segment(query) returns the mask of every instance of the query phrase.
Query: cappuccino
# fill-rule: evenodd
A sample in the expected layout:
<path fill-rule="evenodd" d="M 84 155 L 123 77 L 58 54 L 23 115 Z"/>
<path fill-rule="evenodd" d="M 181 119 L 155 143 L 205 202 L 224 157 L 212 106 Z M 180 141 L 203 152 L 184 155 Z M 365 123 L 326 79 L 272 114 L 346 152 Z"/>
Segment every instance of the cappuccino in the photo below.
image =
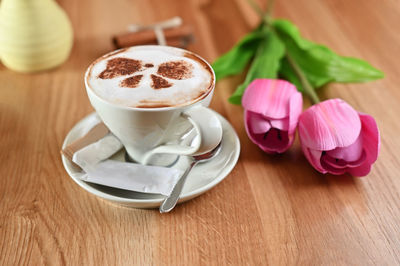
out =
<path fill-rule="evenodd" d="M 155 46 L 137 46 L 115 51 L 104 56 L 98 59 L 88 68 L 85 79 L 88 87 L 102 99 L 113 104 L 129 107 L 140 108 L 156 108 L 188 105 L 206 97 L 212 90 L 214 82 L 214 77 L 213 72 L 209 64 L 199 57 L 187 51 L 177 48 L 162 46 Z"/>

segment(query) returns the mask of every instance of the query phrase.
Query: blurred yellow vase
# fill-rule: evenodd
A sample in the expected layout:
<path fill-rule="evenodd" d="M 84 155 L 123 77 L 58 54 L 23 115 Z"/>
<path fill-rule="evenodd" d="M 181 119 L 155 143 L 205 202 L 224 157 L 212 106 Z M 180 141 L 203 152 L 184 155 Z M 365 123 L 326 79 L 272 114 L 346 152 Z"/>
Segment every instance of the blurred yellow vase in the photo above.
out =
<path fill-rule="evenodd" d="M 54 0 L 1 0 L 0 5 L 0 58 L 2 63 L 9 68 L 21 72 L 30 72 L 39 71 L 55 67 L 61 64 L 67 59 L 71 49 L 73 41 L 73 33 L 71 24 L 66 14 Z"/>

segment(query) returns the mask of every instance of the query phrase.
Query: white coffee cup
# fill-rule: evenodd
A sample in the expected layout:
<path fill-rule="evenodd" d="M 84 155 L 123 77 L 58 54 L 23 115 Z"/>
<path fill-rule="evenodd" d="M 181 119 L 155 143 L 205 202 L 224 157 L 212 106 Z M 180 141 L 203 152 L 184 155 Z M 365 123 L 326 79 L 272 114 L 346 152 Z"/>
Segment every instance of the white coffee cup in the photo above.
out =
<path fill-rule="evenodd" d="M 99 116 L 114 135 L 119 138 L 126 150 L 130 158 L 137 162 L 144 164 L 153 164 L 166 166 L 171 163 L 172 156 L 151 156 L 157 154 L 189 155 L 196 153 L 201 144 L 201 132 L 206 131 L 215 125 L 216 116 L 208 107 L 212 98 L 215 86 L 215 74 L 210 65 L 203 59 L 195 54 L 199 61 L 200 60 L 207 65 L 212 76 L 212 80 L 209 90 L 201 97 L 197 100 L 184 105 L 150 108 L 132 107 L 124 106 L 112 103 L 102 98 L 91 89 L 88 83 L 88 74 L 90 66 L 85 76 L 85 84 L 87 93 L 90 101 Z M 196 140 L 190 145 L 183 145 L 179 144 L 179 139 L 191 124 L 196 132 Z"/>

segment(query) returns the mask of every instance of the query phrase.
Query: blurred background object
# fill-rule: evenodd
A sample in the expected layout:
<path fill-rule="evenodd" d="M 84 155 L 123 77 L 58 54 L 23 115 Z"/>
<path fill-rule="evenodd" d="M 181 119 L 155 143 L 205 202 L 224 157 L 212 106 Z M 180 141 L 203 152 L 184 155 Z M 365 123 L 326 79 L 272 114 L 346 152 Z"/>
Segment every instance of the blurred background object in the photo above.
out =
<path fill-rule="evenodd" d="M 116 35 L 112 40 L 115 48 L 123 48 L 137 45 L 152 44 L 168 45 L 182 48 L 186 48 L 194 40 L 192 28 L 188 25 L 182 25 L 182 19 L 178 16 L 167 20 L 152 24 L 147 25 L 133 24 L 128 26 L 128 32 Z"/>
<path fill-rule="evenodd" d="M 73 42 L 73 32 L 71 24 L 66 14 L 54 0 L 2 0 L 0 4 L 0 57 L 3 64 L 10 69 L 21 72 L 34 72 L 49 69 L 57 66 L 61 64 L 68 58 Z"/>

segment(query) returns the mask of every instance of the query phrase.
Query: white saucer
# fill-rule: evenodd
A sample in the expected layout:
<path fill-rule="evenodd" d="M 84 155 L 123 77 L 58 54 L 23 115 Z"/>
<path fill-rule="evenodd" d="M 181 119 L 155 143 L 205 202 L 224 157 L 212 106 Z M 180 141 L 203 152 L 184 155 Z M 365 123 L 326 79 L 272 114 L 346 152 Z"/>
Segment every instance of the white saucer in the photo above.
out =
<path fill-rule="evenodd" d="M 207 162 L 195 166 L 190 173 L 187 179 L 180 198 L 179 203 L 189 200 L 196 197 L 214 187 L 220 182 L 229 174 L 236 164 L 240 153 L 240 143 L 237 134 L 227 120 L 215 111 L 215 113 L 221 122 L 223 130 L 223 138 L 221 151 L 215 158 Z M 62 156 L 63 165 L 70 176 L 77 184 L 87 191 L 106 200 L 126 206 L 137 208 L 154 208 L 159 207 L 165 196 L 155 194 L 143 193 L 113 188 L 86 182 L 79 179 L 83 174 L 80 169 L 76 168 L 65 156 Z M 96 113 L 92 113 L 76 124 L 67 135 L 63 144 L 63 148 L 78 138 L 85 134 L 85 130 L 96 120 Z M 174 167 L 184 169 L 188 166 L 189 162 L 187 157 L 182 156 Z M 113 156 L 113 159 L 124 161 L 124 150 Z"/>

